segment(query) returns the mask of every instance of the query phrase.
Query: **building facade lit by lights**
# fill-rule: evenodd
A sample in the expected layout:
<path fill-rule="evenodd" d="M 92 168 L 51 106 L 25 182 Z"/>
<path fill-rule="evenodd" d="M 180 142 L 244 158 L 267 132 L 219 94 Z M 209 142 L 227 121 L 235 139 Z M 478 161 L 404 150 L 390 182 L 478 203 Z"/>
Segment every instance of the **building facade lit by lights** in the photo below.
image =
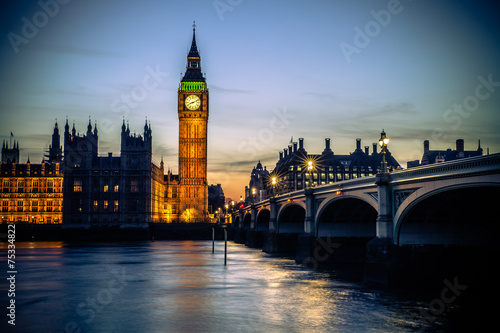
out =
<path fill-rule="evenodd" d="M 4 141 L 3 147 L 0 184 L 2 188 L 2 222 L 61 223 L 68 225 L 134 225 L 161 222 L 193 222 L 206 221 L 208 217 L 207 148 L 207 127 L 209 111 L 208 99 L 209 95 L 205 77 L 201 70 L 201 60 L 196 43 L 195 27 L 193 23 L 193 38 L 187 57 L 186 71 L 179 85 L 177 110 L 179 122 L 179 175 L 172 174 L 170 168 L 165 174 L 163 159 L 158 167 L 152 160 L 152 126 L 146 122 L 143 133 L 139 135 L 132 134 L 124 118 L 121 130 L 121 145 L 120 156 L 113 156 L 111 152 L 106 156 L 99 156 L 97 123 L 93 127 L 90 120 L 85 133 L 80 135 L 73 124 L 71 131 L 67 119 L 64 131 L 64 146 L 60 145 L 59 127 L 56 120 L 52 141 L 42 164 L 19 164 L 19 144 L 15 142 L 12 148 Z"/>
<path fill-rule="evenodd" d="M 249 185 L 245 187 L 245 203 L 250 204 L 253 202 L 259 202 L 267 197 L 267 185 L 269 182 L 269 172 L 265 166 L 263 167 L 260 161 L 258 161 L 257 165 L 252 169 Z"/>
<path fill-rule="evenodd" d="M 204 75 L 201 70 L 201 60 L 196 43 L 195 32 L 195 27 L 193 23 L 193 36 L 191 46 L 187 56 L 186 70 L 180 84 L 178 91 L 179 146 L 178 203 L 178 209 L 181 219 L 187 222 L 191 220 L 205 220 L 208 216 L 208 194 L 207 171 L 207 126 L 209 114 L 209 92 Z M 172 199 L 167 197 L 167 201 Z"/>
<path fill-rule="evenodd" d="M 63 216 L 64 224 L 73 225 L 134 225 L 162 221 L 165 188 L 163 176 L 163 162 L 159 167 L 152 163 L 152 133 L 150 125 L 146 122 L 142 135 L 132 134 L 124 119 L 121 130 L 121 151 L 120 156 L 113 156 L 111 152 L 106 156 L 98 156 L 98 131 L 95 125 L 93 129 L 89 119 L 86 134 L 78 135 L 74 125 L 71 131 L 67 122 L 65 126 L 64 139 L 64 212 Z"/>
<path fill-rule="evenodd" d="M 298 143 L 294 142 L 278 154 L 279 158 L 273 171 L 265 178 L 269 180 L 271 176 L 275 176 L 277 180 L 276 184 L 273 188 L 269 181 L 261 183 L 255 182 L 254 176 L 256 169 L 253 170 L 249 186 L 246 191 L 246 198 L 250 195 L 252 190 L 252 186 L 256 187 L 257 192 L 266 193 L 258 198 L 262 199 L 265 195 L 270 196 L 273 190 L 275 194 L 281 194 L 304 189 L 310 186 L 317 186 L 336 183 L 340 181 L 375 175 L 380 172 L 381 168 L 382 154 L 377 151 L 377 143 L 373 143 L 373 148 L 371 154 L 369 151 L 369 146 L 365 146 L 363 151 L 361 147 L 361 139 L 356 139 L 356 149 L 348 155 L 337 155 L 332 151 L 329 138 L 325 138 L 325 148 L 321 154 L 309 154 L 304 147 L 304 139 L 300 138 Z M 387 149 L 386 159 L 389 170 L 399 169 L 400 165 Z M 312 161 L 312 167 L 309 171 L 307 167 L 309 161 Z"/>
<path fill-rule="evenodd" d="M 49 150 L 49 162 L 43 161 L 39 164 L 32 164 L 28 158 L 27 163 L 19 164 L 19 143 L 14 141 L 12 149 L 4 140 L 2 151 L 2 155 L 0 167 L 1 205 L 1 223 L 29 223 L 58 224 L 62 222 L 63 197 L 63 177 L 57 148 L 60 148 L 57 124 L 52 139 L 52 147 L 55 143 L 56 149 Z"/>

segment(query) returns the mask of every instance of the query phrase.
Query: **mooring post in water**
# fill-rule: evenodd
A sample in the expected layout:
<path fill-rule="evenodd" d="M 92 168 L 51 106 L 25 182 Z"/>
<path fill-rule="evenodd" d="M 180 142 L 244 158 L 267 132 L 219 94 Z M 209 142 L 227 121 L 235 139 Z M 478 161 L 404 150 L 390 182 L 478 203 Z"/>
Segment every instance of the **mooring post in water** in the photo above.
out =
<path fill-rule="evenodd" d="M 215 229 L 216 228 L 212 227 L 212 253 L 214 253 L 214 247 L 215 233 Z"/>
<path fill-rule="evenodd" d="M 228 230 L 224 229 L 224 239 L 225 243 L 224 256 L 224 265 L 228 264 L 227 263 L 227 231 Z"/>

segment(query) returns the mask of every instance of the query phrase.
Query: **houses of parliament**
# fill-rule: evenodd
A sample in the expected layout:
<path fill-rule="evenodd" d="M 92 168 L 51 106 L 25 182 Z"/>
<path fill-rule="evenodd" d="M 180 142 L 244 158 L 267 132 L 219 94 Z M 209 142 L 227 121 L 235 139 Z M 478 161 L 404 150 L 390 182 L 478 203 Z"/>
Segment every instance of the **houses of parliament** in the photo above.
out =
<path fill-rule="evenodd" d="M 98 156 L 98 133 L 97 124 L 92 125 L 90 120 L 85 133 L 80 135 L 73 124 L 71 130 L 67 120 L 64 129 L 62 147 L 59 126 L 56 120 L 49 149 L 41 164 L 32 164 L 29 160 L 22 165 L 19 160 L 19 142 L 3 142 L 0 174 L 2 222 L 61 223 L 72 225 L 134 225 L 155 222 L 194 222 L 205 221 L 208 217 L 207 150 L 207 126 L 209 111 L 209 93 L 204 75 L 201 70 L 201 60 L 196 43 L 195 28 L 193 24 L 193 38 L 187 57 L 186 69 L 178 90 L 179 148 L 179 175 L 174 175 L 169 170 L 165 173 L 163 157 L 159 166 L 152 162 L 152 126 L 146 122 L 141 135 L 132 134 L 124 118 L 121 129 L 121 143 L 120 156 Z"/>

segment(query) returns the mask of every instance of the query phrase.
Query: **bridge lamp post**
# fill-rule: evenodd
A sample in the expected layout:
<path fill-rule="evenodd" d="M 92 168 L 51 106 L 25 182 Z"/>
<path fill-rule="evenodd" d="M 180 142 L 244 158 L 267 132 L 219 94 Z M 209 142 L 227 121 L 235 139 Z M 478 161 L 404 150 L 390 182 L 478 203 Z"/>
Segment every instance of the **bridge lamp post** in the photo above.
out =
<path fill-rule="evenodd" d="M 379 140 L 379 144 L 382 149 L 382 153 L 381 172 L 383 173 L 387 173 L 387 169 L 386 154 L 387 147 L 389 140 L 386 136 L 386 134 L 384 130 L 381 133 L 381 137 Z"/>
<path fill-rule="evenodd" d="M 274 198 L 275 194 L 275 188 L 277 183 L 277 179 L 274 175 L 271 179 L 272 191 L 272 195 Z"/>
<path fill-rule="evenodd" d="M 256 189 L 254 186 L 251 191 L 252 193 L 252 203 L 255 203 L 256 195 Z"/>
<path fill-rule="evenodd" d="M 307 162 L 307 168 L 309 175 L 310 186 L 312 189 L 313 185 L 313 180 L 312 175 L 313 167 L 313 163 L 311 160 Z"/>
<path fill-rule="evenodd" d="M 227 203 L 225 206 L 225 210 L 224 223 L 227 223 L 228 211 L 229 206 Z"/>

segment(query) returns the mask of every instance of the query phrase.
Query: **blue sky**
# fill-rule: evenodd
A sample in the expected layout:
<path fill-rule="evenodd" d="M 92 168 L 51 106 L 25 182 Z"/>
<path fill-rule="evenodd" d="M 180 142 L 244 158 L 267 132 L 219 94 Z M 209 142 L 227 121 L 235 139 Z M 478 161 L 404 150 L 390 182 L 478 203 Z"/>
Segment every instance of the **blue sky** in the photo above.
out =
<path fill-rule="evenodd" d="M 22 161 L 40 162 L 44 148 L 48 146 L 56 117 L 61 129 L 67 117 L 82 134 L 86 129 L 89 116 L 99 129 L 99 154 L 119 153 L 119 132 L 124 115 L 133 131 L 141 133 L 146 117 L 152 124 L 154 160 L 159 161 L 162 155 L 165 162 L 176 174 L 178 142 L 177 90 L 192 37 L 192 22 L 196 20 L 196 36 L 210 92 L 208 179 L 210 183 L 221 183 L 228 197 L 239 198 L 248 182 L 251 170 L 258 160 L 272 170 L 281 149 L 303 136 L 308 152 L 319 153 L 324 149 L 324 138 L 330 137 L 335 154 L 347 154 L 355 150 L 355 138 L 361 138 L 363 147 L 377 141 L 383 128 L 391 139 L 389 149 L 404 168 L 408 160 L 421 159 L 424 139 L 430 140 L 431 149 L 455 148 L 455 139 L 464 138 L 466 150 L 475 150 L 479 139 L 485 151 L 499 152 L 500 50 L 498 11 L 493 1 L 433 1 L 429 0 L 373 1 L 292 1 L 226 0 L 186 1 L 180 0 L 112 1 L 43 0 L 39 1 L 14 1 L 2 5 L 0 40 L 0 137 L 8 141 L 11 130 L 20 144 Z M 129 105 L 121 99 L 129 95 Z"/>

